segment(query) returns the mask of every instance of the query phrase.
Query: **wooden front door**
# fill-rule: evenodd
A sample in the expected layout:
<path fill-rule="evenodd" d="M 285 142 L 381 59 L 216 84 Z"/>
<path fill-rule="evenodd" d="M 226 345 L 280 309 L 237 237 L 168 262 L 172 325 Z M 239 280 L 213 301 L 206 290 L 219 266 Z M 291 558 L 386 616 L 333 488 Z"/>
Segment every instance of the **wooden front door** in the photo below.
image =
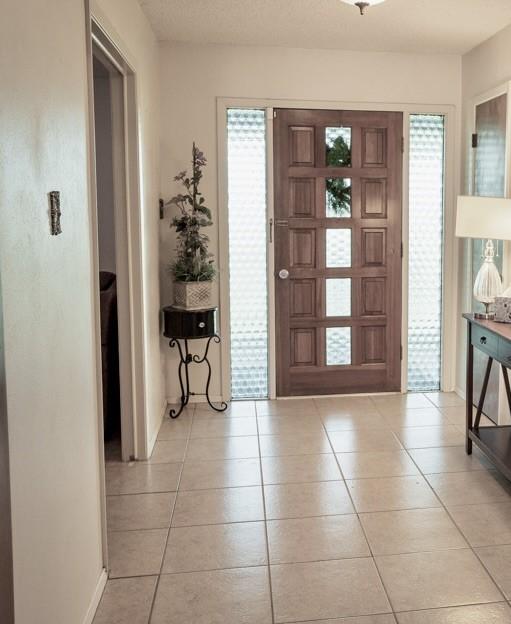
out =
<path fill-rule="evenodd" d="M 401 379 L 401 276 L 402 255 L 401 232 L 402 157 L 402 113 L 389 112 L 333 111 L 276 109 L 274 123 L 276 320 L 277 336 L 277 396 L 399 391 Z"/>

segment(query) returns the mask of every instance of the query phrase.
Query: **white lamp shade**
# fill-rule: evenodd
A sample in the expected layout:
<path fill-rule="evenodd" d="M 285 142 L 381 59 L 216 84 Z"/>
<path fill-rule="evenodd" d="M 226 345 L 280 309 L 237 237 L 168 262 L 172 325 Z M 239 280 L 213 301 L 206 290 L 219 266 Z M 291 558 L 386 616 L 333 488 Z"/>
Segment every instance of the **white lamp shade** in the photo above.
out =
<path fill-rule="evenodd" d="M 511 240 L 511 199 L 474 196 L 458 196 L 457 204 L 456 237 L 466 238 Z"/>

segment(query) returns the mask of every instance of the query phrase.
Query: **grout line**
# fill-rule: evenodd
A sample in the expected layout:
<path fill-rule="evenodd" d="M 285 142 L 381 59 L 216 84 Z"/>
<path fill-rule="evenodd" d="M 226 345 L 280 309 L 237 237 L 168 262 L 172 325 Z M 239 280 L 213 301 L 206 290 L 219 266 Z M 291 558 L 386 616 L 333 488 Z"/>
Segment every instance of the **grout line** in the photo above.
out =
<path fill-rule="evenodd" d="M 497 590 L 503 598 L 503 601 L 508 602 L 503 592 L 500 588 L 493 576 L 489 571 L 485 564 L 484 564 L 467 537 L 449 511 L 448 507 L 445 505 L 428 480 L 425 473 L 421 469 L 409 452 L 408 455 L 412 461 L 417 467 L 420 473 L 439 501 L 442 508 L 467 544 L 469 549 L 479 562 Z M 466 471 L 467 475 L 479 471 Z M 483 603 L 474 603 L 478 605 Z M 441 472 L 436 474 L 442 474 Z M 477 502 L 472 504 L 478 504 Z"/>
<path fill-rule="evenodd" d="M 344 486 L 347 492 L 352 505 L 360 527 L 370 553 L 370 557 L 379 579 L 383 590 L 393 614 L 395 613 L 389 594 L 386 588 L 376 563 L 372 548 L 364 527 L 360 519 L 360 515 L 358 511 L 350 491 L 347 486 L 345 477 L 334 449 L 332 443 L 329 437 L 329 442 L 334 454 L 335 459 L 339 470 L 344 480 Z"/>
<path fill-rule="evenodd" d="M 269 590 L 272 623 L 275 624 L 276 621 L 273 594 L 271 567 L 268 530 L 268 521 L 265 496 L 265 488 L 261 452 L 259 430 L 259 424 L 256 419 L 256 423 L 258 435 L 259 461 L 261 484 L 261 492 L 263 508 L 264 524 L 265 537 L 266 547 L 267 567 Z"/>
<path fill-rule="evenodd" d="M 184 467 L 184 463 L 180 473 L 177 486 L 177 490 L 171 510 L 170 515 L 170 519 L 166 537 L 159 571 L 152 600 L 147 624 L 150 624 L 152 617 L 159 587 L 160 580 L 163 570 L 169 540 L 172 527 L 172 522 L 175 509 L 177 504 L 179 489 Z M 187 437 L 183 458 L 184 461 L 188 448 L 189 440 L 190 442 L 191 426 L 188 439 Z M 195 406 L 191 418 L 193 424 L 195 413 Z"/>

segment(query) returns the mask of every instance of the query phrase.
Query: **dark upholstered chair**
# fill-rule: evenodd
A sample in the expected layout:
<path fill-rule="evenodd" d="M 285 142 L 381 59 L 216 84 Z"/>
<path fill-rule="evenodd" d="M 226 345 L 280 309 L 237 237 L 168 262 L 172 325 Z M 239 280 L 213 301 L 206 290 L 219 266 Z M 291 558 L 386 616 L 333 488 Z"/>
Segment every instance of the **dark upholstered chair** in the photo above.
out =
<path fill-rule="evenodd" d="M 104 271 L 100 273 L 100 304 L 101 326 L 102 373 L 103 393 L 103 415 L 105 439 L 109 440 L 120 431 L 120 400 L 119 367 L 118 335 L 116 277 L 114 273 Z"/>

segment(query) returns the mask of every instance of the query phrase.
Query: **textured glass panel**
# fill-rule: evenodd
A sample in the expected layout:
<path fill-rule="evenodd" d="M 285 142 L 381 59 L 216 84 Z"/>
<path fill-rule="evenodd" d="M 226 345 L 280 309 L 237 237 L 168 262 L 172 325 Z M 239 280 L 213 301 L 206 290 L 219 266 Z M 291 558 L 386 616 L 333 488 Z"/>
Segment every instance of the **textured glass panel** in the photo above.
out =
<path fill-rule="evenodd" d="M 351 278 L 333 279 L 330 278 L 326 280 L 326 316 L 351 316 Z"/>
<path fill-rule="evenodd" d="M 330 268 L 341 267 L 351 267 L 351 229 L 345 228 L 340 229 L 326 229 L 326 266 Z"/>
<path fill-rule="evenodd" d="M 439 390 L 441 375 L 442 286 L 443 195 L 444 185 L 444 117 L 440 115 L 410 115 L 409 243 L 409 299 L 408 340 L 408 390 L 414 391 Z"/>
<path fill-rule="evenodd" d="M 330 218 L 347 218 L 351 217 L 351 178 L 330 178 L 326 180 L 326 216 Z"/>
<path fill-rule="evenodd" d="M 351 365 L 351 327 L 330 327 L 326 329 L 326 365 Z"/>
<path fill-rule="evenodd" d="M 267 265 L 266 244 L 266 167 L 265 114 L 264 110 L 242 109 L 230 109 L 227 114 L 228 128 L 228 199 L 229 221 L 231 351 L 231 385 L 233 398 L 265 398 L 268 393 Z"/>
<path fill-rule="evenodd" d="M 351 128 L 347 127 L 327 127 L 325 130 L 326 154 L 326 163 L 328 166 L 347 167 L 351 166 Z"/>

